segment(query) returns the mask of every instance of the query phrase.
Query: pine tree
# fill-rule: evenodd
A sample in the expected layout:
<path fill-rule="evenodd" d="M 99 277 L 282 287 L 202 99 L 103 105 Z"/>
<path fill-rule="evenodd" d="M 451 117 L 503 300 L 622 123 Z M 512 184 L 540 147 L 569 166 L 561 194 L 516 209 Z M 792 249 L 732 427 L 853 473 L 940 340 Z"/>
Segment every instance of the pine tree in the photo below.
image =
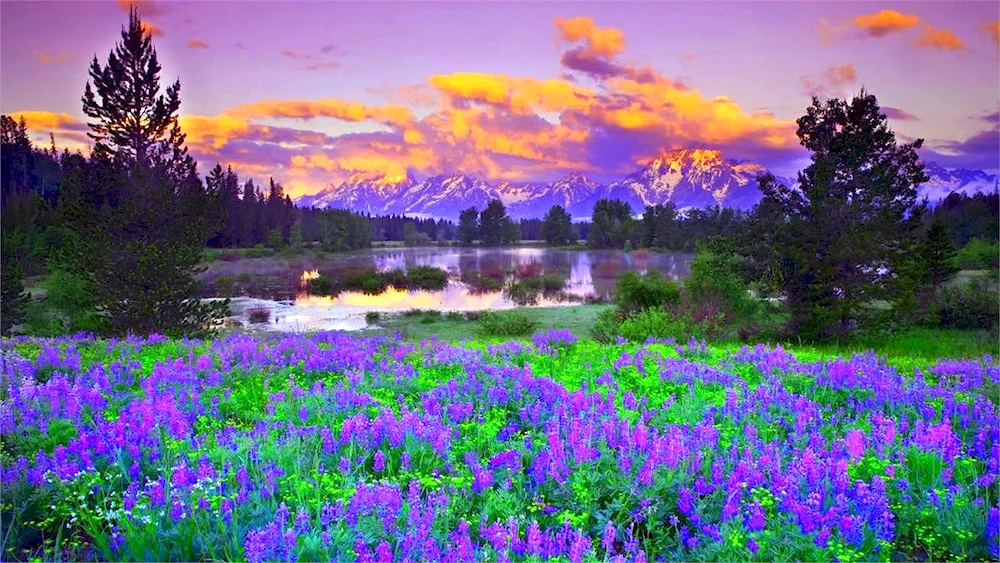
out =
<path fill-rule="evenodd" d="M 509 230 L 505 228 L 505 222 L 509 220 L 506 213 L 506 209 L 502 202 L 498 199 L 490 200 L 484 210 L 480 215 L 479 228 L 483 244 L 488 245 L 496 245 L 503 244 L 509 237 Z"/>
<path fill-rule="evenodd" d="M 96 142 L 89 161 L 63 181 L 67 189 L 65 212 L 68 222 L 80 236 L 81 242 L 71 251 L 69 264 L 74 273 L 84 279 L 106 321 L 105 329 L 112 334 L 185 334 L 198 333 L 218 322 L 228 309 L 228 302 L 202 303 L 198 297 L 201 249 L 217 228 L 218 189 L 206 190 L 198 176 L 193 159 L 188 154 L 176 115 L 180 107 L 179 80 L 160 95 L 159 66 L 150 36 L 144 33 L 138 13 L 132 9 L 121 39 L 103 68 L 94 57 L 83 99 L 83 111 L 90 119 L 90 135 Z"/>
<path fill-rule="evenodd" d="M 301 220 L 296 220 L 292 225 L 289 231 L 289 246 L 296 251 L 301 250 L 303 246 L 302 225 Z"/>
<path fill-rule="evenodd" d="M 873 301 L 892 298 L 893 278 L 903 265 L 903 251 L 912 235 L 912 224 L 905 215 L 916 207 L 916 186 L 927 180 L 917 154 L 923 140 L 899 146 L 874 96 L 863 91 L 851 101 L 832 99 L 822 104 L 817 98 L 798 121 L 798 135 L 803 146 L 812 152 L 811 164 L 798 175 L 800 188 L 782 186 L 768 173 L 758 180 L 766 204 L 776 210 L 774 216 L 783 232 L 779 244 L 786 263 L 783 275 L 792 328 L 806 339 L 842 337 L 863 320 Z"/>
<path fill-rule="evenodd" d="M 572 226 L 571 217 L 562 206 L 553 205 L 544 217 L 541 227 L 541 233 L 543 238 L 549 245 L 556 246 L 566 245 L 571 243 L 572 235 Z"/>
<path fill-rule="evenodd" d="M 479 214 L 475 207 L 471 207 L 461 211 L 459 220 L 458 233 L 459 238 L 462 244 L 471 245 L 475 239 L 479 236 L 478 220 Z"/>

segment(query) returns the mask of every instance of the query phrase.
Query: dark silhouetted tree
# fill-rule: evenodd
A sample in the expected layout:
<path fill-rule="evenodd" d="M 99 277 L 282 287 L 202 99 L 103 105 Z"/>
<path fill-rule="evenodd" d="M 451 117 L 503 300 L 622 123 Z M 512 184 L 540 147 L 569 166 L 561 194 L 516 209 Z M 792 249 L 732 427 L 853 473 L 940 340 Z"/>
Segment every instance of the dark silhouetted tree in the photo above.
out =
<path fill-rule="evenodd" d="M 486 207 L 480 214 L 479 226 L 480 234 L 483 244 L 488 245 L 498 245 L 503 244 L 508 238 L 508 234 L 505 228 L 505 223 L 509 221 L 504 204 L 498 199 L 493 199 L 488 202 Z"/>
<path fill-rule="evenodd" d="M 573 240 L 573 230 L 570 216 L 562 206 L 555 205 L 547 212 L 542 222 L 542 238 L 550 245 L 557 246 L 570 244 Z"/>
<path fill-rule="evenodd" d="M 212 221 L 217 216 L 218 190 L 206 191 L 187 152 L 177 118 L 180 105 L 179 80 L 160 94 L 159 65 L 150 35 L 144 32 L 138 13 L 132 8 L 118 43 L 103 68 L 94 57 L 83 99 L 83 111 L 90 119 L 90 136 L 96 141 L 89 162 L 66 175 L 66 220 L 81 237 L 68 262 L 73 272 L 85 281 L 106 321 L 105 329 L 111 334 L 184 334 L 199 333 L 223 318 L 228 308 L 228 302 L 202 303 L 198 297 L 201 250 L 216 228 Z"/>
<path fill-rule="evenodd" d="M 916 186 L 927 180 L 917 154 L 923 140 L 899 146 L 875 97 L 862 90 L 852 101 L 833 99 L 821 103 L 816 97 L 804 116 L 797 120 L 800 143 L 812 153 L 810 165 L 798 175 L 800 188 L 783 186 L 769 173 L 758 180 L 766 202 L 776 210 L 777 228 L 782 228 L 783 236 L 777 241 L 782 255 L 787 257 L 784 287 L 791 316 L 791 329 L 808 340 L 843 336 L 864 319 L 873 301 L 892 298 L 893 277 L 899 274 L 904 252 L 915 225 L 906 217 L 916 206 Z"/>
<path fill-rule="evenodd" d="M 478 222 L 479 214 L 476 208 L 471 207 L 461 211 L 459 219 L 458 232 L 458 237 L 462 244 L 470 245 L 479 235 L 479 231 Z"/>

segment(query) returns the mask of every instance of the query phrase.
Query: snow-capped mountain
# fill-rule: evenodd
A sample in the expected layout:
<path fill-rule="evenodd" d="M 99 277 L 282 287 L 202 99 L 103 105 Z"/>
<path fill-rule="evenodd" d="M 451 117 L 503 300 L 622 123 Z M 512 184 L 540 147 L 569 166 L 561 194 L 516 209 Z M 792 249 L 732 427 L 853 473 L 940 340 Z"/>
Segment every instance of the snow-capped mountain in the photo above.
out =
<path fill-rule="evenodd" d="M 767 171 L 762 165 L 746 162 L 725 160 L 719 150 L 694 149 L 668 152 L 652 160 L 647 166 L 619 181 L 611 183 L 588 198 L 575 204 L 571 210 L 572 216 L 587 216 L 597 199 L 612 198 L 627 201 L 637 213 L 649 205 L 672 202 L 678 207 L 701 207 L 719 205 L 746 209 L 756 204 L 761 198 L 756 182 L 758 176 Z"/>
<path fill-rule="evenodd" d="M 930 180 L 918 187 L 918 195 L 921 199 L 925 197 L 932 202 L 943 199 L 955 191 L 967 195 L 973 195 L 977 193 L 987 193 L 996 190 L 998 185 L 998 177 L 980 170 L 958 169 L 948 170 L 934 163 L 925 164 L 925 172 Z"/>
<path fill-rule="evenodd" d="M 346 209 L 362 213 L 381 213 L 385 211 L 386 202 L 392 202 L 417 183 L 411 175 L 399 176 L 382 176 L 359 172 L 352 175 L 343 183 L 338 186 L 331 186 L 311 196 L 307 196 L 299 200 L 299 205 L 323 208 L 331 208 Z"/>
<path fill-rule="evenodd" d="M 380 177 L 369 174 L 354 174 L 344 183 L 298 199 L 298 205 L 348 209 L 363 213 L 418 215 L 456 220 L 462 209 L 474 206 L 481 211 L 489 200 L 497 198 L 504 202 L 511 218 L 540 218 L 554 205 L 562 205 L 574 219 L 589 219 L 595 202 L 603 198 L 621 199 L 629 203 L 636 214 L 640 214 L 646 205 L 672 202 L 680 209 L 718 205 L 743 209 L 752 208 L 762 197 L 757 185 L 757 178 L 767 171 L 764 166 L 751 162 L 725 159 L 718 150 L 692 149 L 667 152 L 652 160 L 648 165 L 618 181 L 603 186 L 578 171 L 551 183 L 522 183 L 502 182 L 495 184 L 461 173 L 437 175 L 418 181 L 411 176 Z M 925 165 L 930 181 L 919 188 L 918 194 L 935 202 L 956 191 L 968 194 L 993 191 L 997 186 L 997 177 L 978 170 L 948 170 L 932 163 Z M 796 182 L 791 178 L 777 178 L 789 186 Z"/>

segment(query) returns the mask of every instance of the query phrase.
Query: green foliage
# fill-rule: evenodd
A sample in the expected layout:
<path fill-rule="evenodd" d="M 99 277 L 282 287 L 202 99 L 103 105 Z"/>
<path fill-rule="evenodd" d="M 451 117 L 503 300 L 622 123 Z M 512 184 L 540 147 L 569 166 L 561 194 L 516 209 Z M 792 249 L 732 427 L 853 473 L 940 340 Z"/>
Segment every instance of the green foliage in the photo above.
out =
<path fill-rule="evenodd" d="M 448 272 L 442 269 L 430 266 L 415 266 L 407 269 L 406 276 L 407 285 L 413 288 L 429 290 L 441 290 L 446 286 L 448 278 Z"/>
<path fill-rule="evenodd" d="M 615 342 L 616 337 L 620 335 L 620 320 L 617 311 L 613 309 L 608 309 L 603 311 L 599 314 L 590 331 L 591 338 L 596 341 L 605 344 Z"/>
<path fill-rule="evenodd" d="M 728 323 L 737 323 L 750 319 L 756 312 L 758 302 L 749 295 L 749 289 L 740 276 L 742 261 L 740 257 L 717 245 L 704 244 L 699 246 L 696 255 L 692 261 L 690 274 L 684 281 L 684 287 L 690 300 L 696 302 L 714 301 L 718 303 Z"/>
<path fill-rule="evenodd" d="M 302 248 L 303 244 L 302 225 L 300 220 L 296 220 L 289 229 L 289 246 L 294 250 L 299 250 Z"/>
<path fill-rule="evenodd" d="M 332 295 L 336 292 L 334 285 L 331 279 L 322 275 L 309 281 L 309 290 L 312 294 L 321 296 Z"/>
<path fill-rule="evenodd" d="M 486 207 L 479 216 L 479 234 L 484 245 L 499 245 L 517 243 L 520 239 L 520 230 L 516 223 L 512 222 L 507 215 L 506 208 L 500 199 L 494 199 L 489 201 Z"/>
<path fill-rule="evenodd" d="M 823 102 L 815 98 L 804 116 L 798 120 L 798 135 L 803 146 L 812 152 L 811 163 L 799 176 L 799 187 L 783 186 L 771 174 L 765 174 L 757 181 L 764 196 L 763 205 L 773 210 L 768 228 L 778 234 L 774 239 L 776 254 L 781 260 L 783 287 L 791 317 L 791 329 L 805 339 L 843 338 L 865 321 L 871 302 L 892 298 L 893 272 L 898 272 L 906 256 L 900 251 L 910 244 L 920 214 L 907 215 L 916 205 L 916 185 L 928 180 L 917 153 L 923 141 L 899 146 L 875 97 L 863 91 L 851 101 L 833 99 Z"/>
<path fill-rule="evenodd" d="M 67 271 L 59 269 L 55 271 L 42 282 L 41 286 L 46 292 L 44 306 L 49 310 L 56 313 L 63 333 L 89 332 L 99 333 L 103 331 L 105 319 L 96 310 L 93 294 L 83 279 Z"/>
<path fill-rule="evenodd" d="M 267 247 L 275 251 L 279 251 L 283 249 L 285 245 L 282 235 L 281 229 L 276 227 L 276 228 L 270 230 L 268 236 L 267 243 Z"/>
<path fill-rule="evenodd" d="M 637 239 L 637 225 L 632 216 L 632 210 L 628 203 L 620 200 L 601 199 L 595 203 L 590 230 L 587 239 L 588 248 L 603 248 L 620 249 L 624 247 L 625 242 Z"/>
<path fill-rule="evenodd" d="M 935 309 L 941 326 L 949 328 L 974 329 L 993 329 L 997 327 L 1000 315 L 1000 293 L 996 282 L 984 276 L 974 276 L 964 283 L 943 287 L 938 297 Z"/>
<path fill-rule="evenodd" d="M 656 270 L 652 270 L 643 275 L 631 270 L 622 273 L 617 282 L 615 293 L 615 302 L 618 308 L 618 314 L 622 319 L 634 313 L 648 308 L 659 308 L 680 303 L 680 289 L 676 283 L 666 279 Z"/>
<path fill-rule="evenodd" d="M 995 270 L 1000 269 L 1000 243 L 993 241 L 992 242 L 977 238 L 973 238 L 963 247 L 958 251 L 955 257 L 955 262 L 960 269 L 975 270 Z"/>
<path fill-rule="evenodd" d="M 458 236 L 461 243 L 465 245 L 471 245 L 479 236 L 479 215 L 478 211 L 474 206 L 461 211 L 459 219 L 458 232 Z"/>
<path fill-rule="evenodd" d="M 705 337 L 705 329 L 683 318 L 675 318 L 663 308 L 650 308 L 635 313 L 622 321 L 618 330 L 621 336 L 632 342 L 642 342 L 651 337 L 659 339 L 671 338 L 679 342 L 686 342 L 690 337 L 701 338 Z"/>
<path fill-rule="evenodd" d="M 380 312 L 376 311 L 367 311 L 365 317 L 367 325 L 375 325 L 381 320 L 381 316 Z"/>
<path fill-rule="evenodd" d="M 558 205 L 554 205 L 549 210 L 544 217 L 541 225 L 542 236 L 546 243 L 552 246 L 562 246 L 567 245 L 575 240 L 571 217 L 563 207 Z"/>
<path fill-rule="evenodd" d="M 215 291 L 220 297 L 233 297 L 235 292 L 235 277 L 227 275 L 222 275 L 215 279 L 214 283 Z"/>
<path fill-rule="evenodd" d="M 674 247 L 674 242 L 677 237 L 676 212 L 676 206 L 669 201 L 661 205 L 647 205 L 643 214 L 642 223 L 642 247 L 668 249 Z"/>
<path fill-rule="evenodd" d="M 534 332 L 536 325 L 535 321 L 523 314 L 516 312 L 494 311 L 485 311 L 480 315 L 479 320 L 482 333 L 487 336 L 500 336 L 504 337 L 523 336 L 529 335 Z"/>
<path fill-rule="evenodd" d="M 23 269 L 18 260 L 7 251 L 8 245 L 4 241 L 0 241 L 0 262 L 0 313 L 0 334 L 7 335 L 13 326 L 23 320 L 26 306 L 30 297 L 24 292 L 23 279 Z"/>
<path fill-rule="evenodd" d="M 418 232 L 416 226 L 413 222 L 406 222 L 403 227 L 403 237 L 404 245 L 410 247 L 429 246 L 432 242 L 430 236 L 425 233 Z"/>

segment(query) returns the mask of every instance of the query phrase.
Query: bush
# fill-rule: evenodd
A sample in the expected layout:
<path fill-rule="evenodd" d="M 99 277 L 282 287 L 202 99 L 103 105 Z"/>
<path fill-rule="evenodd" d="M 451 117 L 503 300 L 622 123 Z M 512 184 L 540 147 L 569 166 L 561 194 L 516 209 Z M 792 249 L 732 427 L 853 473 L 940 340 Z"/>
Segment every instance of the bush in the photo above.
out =
<path fill-rule="evenodd" d="M 521 313 L 507 312 L 486 311 L 481 314 L 479 320 L 483 334 L 490 336 L 502 336 L 506 337 L 531 335 L 534 331 L 537 323 Z"/>
<path fill-rule="evenodd" d="M 959 250 L 955 258 L 956 263 L 960 268 L 968 270 L 995 270 L 1000 268 L 1000 243 L 995 241 L 989 242 L 976 238 L 972 238 L 963 248 Z"/>
<path fill-rule="evenodd" d="M 480 311 L 465 311 L 465 317 L 470 321 L 476 321 L 480 319 L 482 312 Z"/>
<path fill-rule="evenodd" d="M 446 286 L 448 278 L 448 272 L 442 269 L 430 266 L 416 266 L 408 269 L 406 278 L 410 287 L 428 290 L 441 290 Z"/>
<path fill-rule="evenodd" d="M 540 278 L 542 288 L 546 291 L 560 291 L 566 286 L 567 277 L 555 274 L 549 274 Z"/>
<path fill-rule="evenodd" d="M 677 341 L 685 341 L 691 336 L 697 336 L 690 326 L 682 320 L 674 318 L 662 308 L 650 308 L 638 312 L 622 321 L 619 328 L 619 334 L 628 340 L 634 342 L 642 342 L 651 337 L 659 339 L 672 338 Z"/>
<path fill-rule="evenodd" d="M 311 294 L 322 296 L 329 295 L 333 295 L 335 291 L 333 283 L 328 277 L 320 276 L 309 281 L 308 287 Z"/>
<path fill-rule="evenodd" d="M 942 288 L 937 304 L 936 310 L 941 326 L 945 327 L 967 329 L 992 329 L 998 326 L 998 307 L 1000 307 L 1000 293 L 995 282 L 983 276 L 977 276 L 969 279 L 966 283 Z"/>
<path fill-rule="evenodd" d="M 269 308 L 258 306 L 249 309 L 248 312 L 249 321 L 252 323 L 265 323 L 269 322 L 271 313 Z"/>
<path fill-rule="evenodd" d="M 711 251 L 700 245 L 692 262 L 690 275 L 684 280 L 684 287 L 693 308 L 697 308 L 701 304 L 709 304 L 725 317 L 724 322 L 734 323 L 743 320 L 749 320 L 755 312 L 757 302 L 749 295 L 749 289 L 738 274 L 742 269 L 741 259 L 733 253 Z M 711 316 L 717 316 L 714 311 Z"/>
<path fill-rule="evenodd" d="M 451 311 L 445 314 L 445 318 L 450 321 L 460 321 L 467 317 L 461 311 Z"/>
<path fill-rule="evenodd" d="M 370 268 L 348 276 L 344 281 L 344 287 L 350 290 L 359 291 L 368 294 L 379 294 L 385 291 L 389 285 L 387 279 L 388 276 L 384 276 L 373 268 Z"/>
<path fill-rule="evenodd" d="M 594 325 L 591 329 L 591 336 L 595 341 L 606 344 L 614 343 L 620 331 L 620 321 L 614 308 L 600 312 Z"/>
<path fill-rule="evenodd" d="M 657 271 L 653 270 L 643 276 L 633 271 L 626 271 L 618 279 L 615 294 L 615 300 L 620 318 L 625 318 L 638 311 L 651 308 L 661 308 L 665 306 L 677 304 L 680 299 L 680 290 L 676 283 L 665 279 Z"/>
<path fill-rule="evenodd" d="M 370 311 L 365 314 L 365 320 L 368 325 L 372 325 L 377 324 L 381 320 L 381 316 L 380 312 L 376 311 Z"/>
<path fill-rule="evenodd" d="M 214 283 L 215 292 L 221 297 L 231 297 L 234 295 L 235 281 L 234 277 L 226 275 L 217 277 Z"/>

